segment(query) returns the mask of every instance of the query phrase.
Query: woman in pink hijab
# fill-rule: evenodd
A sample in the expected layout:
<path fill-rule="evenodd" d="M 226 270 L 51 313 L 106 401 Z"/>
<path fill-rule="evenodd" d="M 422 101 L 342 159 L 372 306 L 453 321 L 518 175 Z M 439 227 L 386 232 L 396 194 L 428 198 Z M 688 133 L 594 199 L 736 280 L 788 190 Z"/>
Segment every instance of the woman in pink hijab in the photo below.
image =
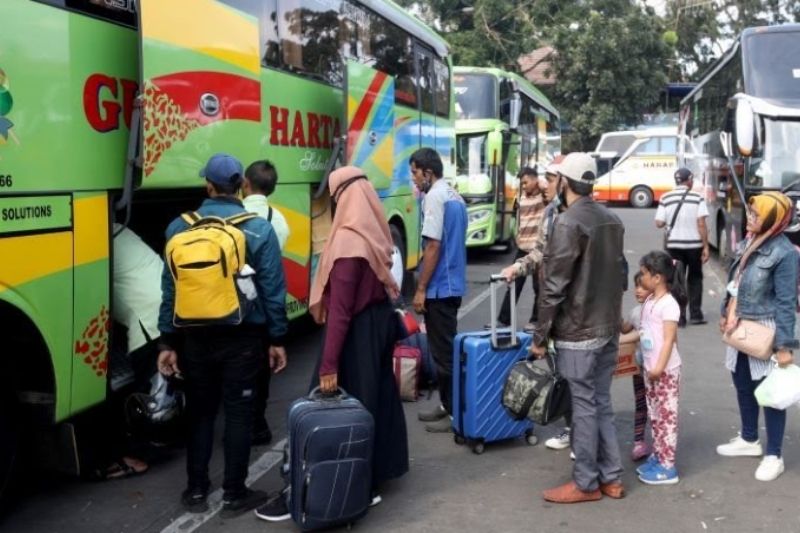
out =
<path fill-rule="evenodd" d="M 393 243 L 382 205 L 373 187 L 360 168 L 347 165 L 332 172 L 329 179 L 331 197 L 335 207 L 331 232 L 322 253 L 311 291 L 310 312 L 317 322 L 325 324 L 324 346 L 312 386 L 319 384 L 323 392 L 334 392 L 339 386 L 356 398 L 371 412 L 375 421 L 375 440 L 373 464 L 373 487 L 383 481 L 401 476 L 408 470 L 408 449 L 405 419 L 392 368 L 392 352 L 398 336 L 398 324 L 390 299 L 398 295 L 399 289 L 391 273 Z"/>

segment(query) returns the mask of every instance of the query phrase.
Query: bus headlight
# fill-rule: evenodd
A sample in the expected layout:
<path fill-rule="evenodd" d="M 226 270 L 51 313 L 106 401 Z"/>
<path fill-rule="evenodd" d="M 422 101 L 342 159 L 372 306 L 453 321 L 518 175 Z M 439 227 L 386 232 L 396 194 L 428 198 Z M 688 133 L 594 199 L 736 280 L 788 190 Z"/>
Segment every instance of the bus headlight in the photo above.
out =
<path fill-rule="evenodd" d="M 491 214 L 492 210 L 490 209 L 483 209 L 470 212 L 468 216 L 468 225 L 472 225 L 476 223 L 481 222 L 489 218 Z"/>

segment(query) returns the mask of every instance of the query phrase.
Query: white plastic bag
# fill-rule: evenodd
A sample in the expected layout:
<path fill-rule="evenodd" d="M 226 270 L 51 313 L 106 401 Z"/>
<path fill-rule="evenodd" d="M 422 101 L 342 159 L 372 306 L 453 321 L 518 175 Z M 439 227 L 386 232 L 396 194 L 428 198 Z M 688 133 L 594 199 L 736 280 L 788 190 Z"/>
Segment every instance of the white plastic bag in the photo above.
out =
<path fill-rule="evenodd" d="M 800 367 L 793 364 L 783 368 L 775 365 L 771 372 L 761 384 L 755 389 L 755 396 L 759 405 L 776 409 L 785 409 L 794 404 L 800 401 Z"/>
<path fill-rule="evenodd" d="M 402 288 L 403 277 L 405 268 L 402 260 L 402 256 L 399 250 L 395 247 L 392 253 L 392 262 L 391 273 L 398 287 Z"/>

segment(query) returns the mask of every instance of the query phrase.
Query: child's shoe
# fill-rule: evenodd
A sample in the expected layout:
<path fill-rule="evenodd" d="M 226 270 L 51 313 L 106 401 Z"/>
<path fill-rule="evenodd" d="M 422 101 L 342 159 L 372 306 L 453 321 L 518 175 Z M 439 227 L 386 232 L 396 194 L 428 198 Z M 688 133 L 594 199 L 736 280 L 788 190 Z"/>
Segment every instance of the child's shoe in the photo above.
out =
<path fill-rule="evenodd" d="M 648 456 L 652 453 L 651 447 L 644 441 L 636 441 L 632 450 L 631 457 L 634 462 L 637 462 L 644 458 Z"/>
<path fill-rule="evenodd" d="M 658 459 L 654 453 L 647 458 L 646 462 L 637 467 L 636 472 L 640 475 L 646 472 L 651 469 L 655 466 L 659 464 Z"/>
<path fill-rule="evenodd" d="M 650 485 L 666 485 L 677 484 L 679 481 L 679 477 L 675 467 L 667 468 L 659 463 L 653 466 L 639 475 L 639 479 L 644 483 Z"/>

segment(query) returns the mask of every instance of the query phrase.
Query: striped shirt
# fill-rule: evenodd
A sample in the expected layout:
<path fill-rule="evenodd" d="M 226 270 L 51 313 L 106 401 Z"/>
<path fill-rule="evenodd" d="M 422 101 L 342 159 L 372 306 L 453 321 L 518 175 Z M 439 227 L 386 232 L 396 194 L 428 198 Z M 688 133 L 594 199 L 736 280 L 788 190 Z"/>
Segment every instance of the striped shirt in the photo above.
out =
<path fill-rule="evenodd" d="M 698 219 L 709 215 L 705 201 L 699 193 L 691 191 L 687 194 L 673 226 L 671 232 L 669 226 L 686 190 L 686 186 L 679 186 L 674 190 L 662 196 L 655 217 L 656 221 L 664 222 L 667 226 L 665 231 L 670 231 L 667 243 L 667 248 L 680 249 L 695 249 L 703 247 L 703 243 L 698 227 Z"/>
<path fill-rule="evenodd" d="M 552 231 L 553 223 L 558 213 L 556 205 L 551 202 L 544 210 L 540 222 L 534 245 L 527 255 L 517 260 L 515 264 L 517 265 L 519 275 L 523 276 L 534 272 L 541 263 L 543 259 L 543 254 Z"/>
<path fill-rule="evenodd" d="M 527 252 L 531 251 L 534 247 L 537 239 L 545 207 L 541 192 L 530 196 L 523 194 L 519 200 L 517 219 L 517 235 L 516 239 L 517 247 L 521 250 Z"/>

